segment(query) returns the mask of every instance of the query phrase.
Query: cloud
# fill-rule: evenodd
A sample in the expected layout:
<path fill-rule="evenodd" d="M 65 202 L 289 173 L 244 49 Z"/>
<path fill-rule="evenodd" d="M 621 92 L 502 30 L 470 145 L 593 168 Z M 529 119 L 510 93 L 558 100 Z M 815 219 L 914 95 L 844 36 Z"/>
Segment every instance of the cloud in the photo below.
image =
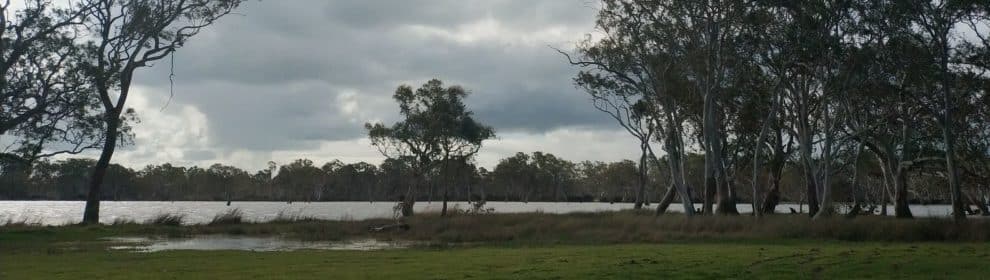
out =
<path fill-rule="evenodd" d="M 398 109 L 391 96 L 397 86 L 407 84 L 417 87 L 431 78 L 439 78 L 449 85 L 458 84 L 473 92 L 466 101 L 479 120 L 496 128 L 501 138 L 487 142 L 478 159 L 484 165 L 494 165 L 499 158 L 519 152 L 542 150 L 575 160 L 612 160 L 629 157 L 637 148 L 608 118 L 592 108 L 585 93 L 575 88 L 571 79 L 577 71 L 549 46 L 568 48 L 593 30 L 595 5 L 585 1 L 458 1 L 450 0 L 428 1 L 315 1 L 289 0 L 281 1 L 247 1 L 241 9 L 200 33 L 176 53 L 174 61 L 167 59 L 137 73 L 136 81 L 139 87 L 129 105 L 137 109 L 143 122 L 136 125 L 137 145 L 122 150 L 115 159 L 132 166 L 166 162 L 207 165 L 215 161 L 258 170 L 270 159 L 284 164 L 294 158 L 379 162 L 382 158 L 365 139 L 364 122 L 397 122 Z"/>

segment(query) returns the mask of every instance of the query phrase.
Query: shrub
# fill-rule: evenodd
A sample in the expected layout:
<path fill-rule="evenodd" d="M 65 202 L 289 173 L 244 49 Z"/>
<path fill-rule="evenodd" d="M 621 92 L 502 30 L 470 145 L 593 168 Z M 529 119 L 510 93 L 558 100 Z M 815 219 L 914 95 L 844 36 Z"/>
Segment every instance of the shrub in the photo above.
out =
<path fill-rule="evenodd" d="M 148 220 L 147 224 L 157 225 L 174 226 L 180 226 L 184 223 L 185 216 L 180 214 L 175 214 L 163 213 L 165 214 L 160 214 Z"/>
<path fill-rule="evenodd" d="M 239 208 L 234 208 L 222 213 L 217 214 L 208 224 L 211 225 L 222 225 L 241 224 L 243 221 L 243 213 Z"/>

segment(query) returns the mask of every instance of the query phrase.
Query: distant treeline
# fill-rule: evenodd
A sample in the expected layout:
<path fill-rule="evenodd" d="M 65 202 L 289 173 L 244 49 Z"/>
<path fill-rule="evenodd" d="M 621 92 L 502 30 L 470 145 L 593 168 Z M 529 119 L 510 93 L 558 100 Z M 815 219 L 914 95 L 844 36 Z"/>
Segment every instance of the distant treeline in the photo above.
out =
<path fill-rule="evenodd" d="M 366 162 L 344 163 L 336 160 L 319 165 L 308 159 L 300 159 L 284 165 L 269 162 L 269 168 L 252 173 L 233 166 L 217 164 L 207 167 L 182 167 L 169 164 L 150 165 L 138 170 L 114 164 L 110 167 L 104 185 L 103 200 L 178 200 L 337 201 L 394 201 L 404 194 L 412 181 L 409 163 L 390 159 L 377 166 Z M 450 163 L 455 173 L 450 195 L 452 200 L 526 201 L 571 201 L 634 202 L 639 173 L 637 164 L 630 160 L 614 162 L 572 162 L 547 153 L 535 152 L 530 154 L 520 153 L 502 160 L 491 170 L 471 164 Z M 29 166 L 0 162 L 0 200 L 85 200 L 89 179 L 95 160 L 78 158 L 54 161 L 41 161 Z M 949 195 L 942 179 L 922 172 L 908 177 L 913 191 L 912 200 L 916 203 L 946 203 Z M 857 199 L 861 202 L 877 204 L 883 195 L 882 174 L 877 163 L 866 165 L 860 187 L 864 189 Z M 784 201 L 802 202 L 804 185 L 798 163 L 790 163 L 784 170 L 780 183 Z M 651 165 L 648 173 L 647 202 L 657 202 L 670 185 L 667 165 Z M 685 177 L 690 185 L 703 185 L 704 164 L 702 155 L 688 154 Z M 436 173 L 425 178 L 429 183 L 416 192 L 419 200 L 440 200 L 442 194 Z M 838 201 L 852 201 L 849 181 L 837 180 L 833 185 Z M 749 184 L 749 178 L 739 173 L 734 184 Z M 739 203 L 750 201 L 750 195 L 741 191 Z M 692 193 L 697 199 L 702 194 Z"/>

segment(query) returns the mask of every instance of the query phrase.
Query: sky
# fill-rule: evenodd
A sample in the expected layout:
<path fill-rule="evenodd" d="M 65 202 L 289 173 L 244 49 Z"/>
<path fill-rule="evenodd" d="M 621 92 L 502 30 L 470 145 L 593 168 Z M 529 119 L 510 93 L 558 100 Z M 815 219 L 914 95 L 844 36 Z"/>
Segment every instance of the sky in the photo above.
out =
<path fill-rule="evenodd" d="M 128 104 L 137 111 L 141 122 L 134 125 L 135 144 L 117 150 L 113 162 L 134 168 L 163 163 L 186 166 L 221 163 L 251 170 L 263 169 L 269 160 L 282 165 L 303 157 L 320 164 L 332 160 L 379 163 L 385 158 L 366 140 L 365 122 L 398 122 L 398 107 L 390 95 L 402 84 L 418 87 L 432 78 L 440 79 L 448 85 L 460 85 L 472 92 L 465 101 L 478 120 L 495 128 L 499 138 L 485 142 L 477 158 L 478 165 L 491 168 L 502 158 L 521 152 L 545 151 L 573 161 L 592 160 L 611 161 L 637 157 L 638 143 L 607 116 L 593 108 L 586 93 L 575 87 L 572 80 L 577 70 L 551 47 L 572 50 L 576 42 L 593 33 L 597 2 L 585 0 L 487 1 L 358 1 L 344 0 L 322 1 L 294 0 L 262 1 L 248 0 L 240 9 L 196 36 L 175 54 L 174 63 L 168 58 L 138 72 Z M 174 66 L 173 84 L 168 80 Z"/>

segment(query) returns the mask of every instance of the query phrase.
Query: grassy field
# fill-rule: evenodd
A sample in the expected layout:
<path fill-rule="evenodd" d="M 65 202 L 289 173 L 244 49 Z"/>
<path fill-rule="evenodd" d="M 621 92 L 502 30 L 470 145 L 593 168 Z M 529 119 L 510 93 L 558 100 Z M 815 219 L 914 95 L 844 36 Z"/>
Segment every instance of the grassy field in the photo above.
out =
<path fill-rule="evenodd" d="M 384 234 L 368 234 L 366 227 L 386 221 L 337 222 L 302 220 L 271 223 L 241 223 L 189 226 L 125 224 L 106 226 L 43 227 L 27 225 L 0 225 L 0 279 L 648 279 L 666 278 L 689 279 L 733 278 L 746 279 L 818 279 L 855 278 L 978 279 L 990 277 L 990 246 L 986 221 L 957 224 L 940 220 L 900 220 L 868 217 L 810 222 L 807 217 L 774 217 L 757 221 L 747 217 L 700 217 L 691 219 L 675 216 L 658 218 L 634 213 L 556 215 L 544 214 L 509 214 L 442 218 L 426 214 L 409 220 L 410 231 Z M 145 253 L 107 250 L 111 243 L 100 239 L 111 236 L 185 236 L 198 234 L 271 235 L 302 239 L 331 240 L 366 238 L 417 240 L 431 244 L 409 249 L 374 251 L 306 251 L 284 252 L 207 251 L 176 251 Z"/>
<path fill-rule="evenodd" d="M 792 241 L 783 244 L 735 243 L 582 245 L 539 246 L 535 247 L 487 246 L 447 249 L 424 248 L 366 252 L 352 251 L 245 252 L 241 251 L 177 251 L 154 253 L 135 253 L 95 250 L 56 252 L 42 250 L 0 254 L 0 278 L 5 279 L 648 279 L 701 279 L 718 278 L 763 279 L 847 279 L 851 278 L 914 279 L 983 279 L 990 273 L 990 247 L 986 244 L 901 244 Z"/>

